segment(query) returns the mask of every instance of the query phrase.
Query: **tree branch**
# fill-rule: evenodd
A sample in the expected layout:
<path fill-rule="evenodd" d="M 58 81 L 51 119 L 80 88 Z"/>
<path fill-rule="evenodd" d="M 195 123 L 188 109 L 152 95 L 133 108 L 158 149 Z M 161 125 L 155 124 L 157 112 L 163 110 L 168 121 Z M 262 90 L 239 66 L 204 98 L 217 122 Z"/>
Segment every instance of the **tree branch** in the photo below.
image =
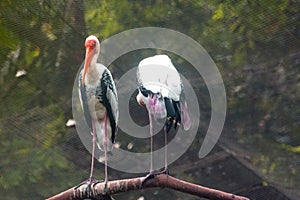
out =
<path fill-rule="evenodd" d="M 110 181 L 108 183 L 106 194 L 104 192 L 104 183 L 99 183 L 92 187 L 91 196 L 89 196 L 85 190 L 82 190 L 83 185 L 76 189 L 71 188 L 63 192 L 52 197 L 48 198 L 48 200 L 78 200 L 86 198 L 101 199 L 112 199 L 109 194 L 114 194 L 133 190 L 137 190 L 147 188 L 156 187 L 168 188 L 187 193 L 200 197 L 204 197 L 209 199 L 222 200 L 249 200 L 248 198 L 228 193 L 214 189 L 186 182 L 165 174 L 160 174 L 151 179 L 148 180 L 144 183 L 142 188 L 140 186 L 145 177 L 141 177 L 135 178 Z"/>

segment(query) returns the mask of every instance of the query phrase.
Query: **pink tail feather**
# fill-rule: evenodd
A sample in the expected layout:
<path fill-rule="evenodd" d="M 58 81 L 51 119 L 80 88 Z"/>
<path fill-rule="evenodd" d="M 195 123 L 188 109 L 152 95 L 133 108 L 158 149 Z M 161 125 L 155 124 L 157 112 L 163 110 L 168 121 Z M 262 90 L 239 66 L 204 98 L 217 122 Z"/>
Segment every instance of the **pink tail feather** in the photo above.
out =
<path fill-rule="evenodd" d="M 191 126 L 191 122 L 190 117 L 188 112 L 188 108 L 187 103 L 185 100 L 184 103 L 181 107 L 183 108 L 181 113 L 182 119 L 182 121 L 183 127 L 185 131 L 189 130 Z"/>

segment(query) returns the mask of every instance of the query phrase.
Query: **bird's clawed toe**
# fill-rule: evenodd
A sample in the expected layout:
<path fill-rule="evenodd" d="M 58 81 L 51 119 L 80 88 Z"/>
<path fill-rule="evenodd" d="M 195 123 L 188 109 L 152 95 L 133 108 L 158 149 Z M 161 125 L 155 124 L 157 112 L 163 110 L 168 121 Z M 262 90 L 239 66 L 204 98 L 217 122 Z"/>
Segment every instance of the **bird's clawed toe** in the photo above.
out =
<path fill-rule="evenodd" d="M 155 173 L 154 171 L 150 171 L 152 172 L 148 172 L 150 173 L 148 174 L 142 179 L 141 183 L 141 187 L 143 187 L 143 184 L 148 180 L 154 178 L 156 174 Z"/>
<path fill-rule="evenodd" d="M 142 188 L 144 184 L 147 180 L 152 179 L 161 174 L 164 174 L 169 175 L 169 171 L 166 167 L 164 170 L 159 172 L 155 172 L 153 171 L 148 174 L 142 179 L 141 184 L 141 188 Z"/>
<path fill-rule="evenodd" d="M 159 176 L 157 175 L 164 174 L 169 175 L 169 171 L 168 168 L 165 168 L 163 171 L 157 172 L 153 175 L 155 176 Z"/>
<path fill-rule="evenodd" d="M 102 182 L 98 180 L 92 177 L 90 178 L 85 181 L 84 181 L 78 185 L 74 187 L 74 190 L 80 189 L 78 190 L 83 194 L 88 197 L 92 197 L 93 195 L 93 190 L 96 184 L 100 183 Z"/>
<path fill-rule="evenodd" d="M 164 170 L 158 173 L 159 174 L 164 174 L 169 175 L 169 171 L 168 168 L 165 168 Z"/>
<path fill-rule="evenodd" d="M 107 184 L 108 186 L 107 182 L 105 182 L 104 187 L 104 193 L 106 193 L 108 188 Z"/>

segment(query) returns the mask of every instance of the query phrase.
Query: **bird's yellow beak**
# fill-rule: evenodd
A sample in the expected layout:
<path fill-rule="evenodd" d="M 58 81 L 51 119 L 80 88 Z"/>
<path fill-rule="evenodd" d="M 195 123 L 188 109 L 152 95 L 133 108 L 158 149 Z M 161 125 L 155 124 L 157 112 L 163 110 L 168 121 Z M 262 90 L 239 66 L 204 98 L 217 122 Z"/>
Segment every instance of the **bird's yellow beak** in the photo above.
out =
<path fill-rule="evenodd" d="M 93 53 L 93 49 L 94 50 L 92 47 L 88 46 L 86 48 L 86 53 L 84 66 L 82 80 L 82 85 L 84 85 L 86 73 L 87 73 L 87 70 L 90 65 Z"/>

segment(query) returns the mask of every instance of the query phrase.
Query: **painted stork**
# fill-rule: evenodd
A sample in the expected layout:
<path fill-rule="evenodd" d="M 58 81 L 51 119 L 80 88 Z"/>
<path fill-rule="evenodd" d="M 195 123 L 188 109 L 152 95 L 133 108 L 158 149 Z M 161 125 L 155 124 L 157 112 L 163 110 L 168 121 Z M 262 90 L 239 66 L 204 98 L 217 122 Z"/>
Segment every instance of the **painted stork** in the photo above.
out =
<path fill-rule="evenodd" d="M 175 129 L 182 124 L 184 130 L 188 130 L 191 124 L 186 101 L 184 100 L 184 96 L 182 84 L 180 76 L 178 72 L 167 55 L 155 55 L 155 56 L 146 58 L 140 61 L 137 71 L 138 93 L 136 97 L 138 104 L 147 108 L 150 128 L 150 151 L 151 155 L 150 162 L 150 171 L 147 177 L 153 177 L 155 174 L 153 168 L 153 156 L 152 152 L 153 148 L 153 134 L 152 119 L 165 119 L 164 127 L 165 143 L 165 169 L 159 173 L 164 173 L 168 174 L 167 151 L 167 135 L 173 125 Z"/>
<path fill-rule="evenodd" d="M 104 151 L 105 161 L 105 189 L 106 189 L 108 180 L 107 169 L 107 152 L 112 150 L 116 135 L 118 118 L 119 114 L 118 109 L 118 100 L 116 88 L 110 71 L 103 65 L 96 62 L 100 52 L 100 45 L 99 41 L 95 36 L 91 35 L 85 40 L 86 53 L 84 66 L 79 75 L 79 96 L 85 119 L 88 125 L 92 135 L 92 157 L 90 175 L 89 179 L 87 181 L 89 185 L 98 182 L 93 178 L 94 162 L 95 148 L 96 144 L 100 150 Z"/>

